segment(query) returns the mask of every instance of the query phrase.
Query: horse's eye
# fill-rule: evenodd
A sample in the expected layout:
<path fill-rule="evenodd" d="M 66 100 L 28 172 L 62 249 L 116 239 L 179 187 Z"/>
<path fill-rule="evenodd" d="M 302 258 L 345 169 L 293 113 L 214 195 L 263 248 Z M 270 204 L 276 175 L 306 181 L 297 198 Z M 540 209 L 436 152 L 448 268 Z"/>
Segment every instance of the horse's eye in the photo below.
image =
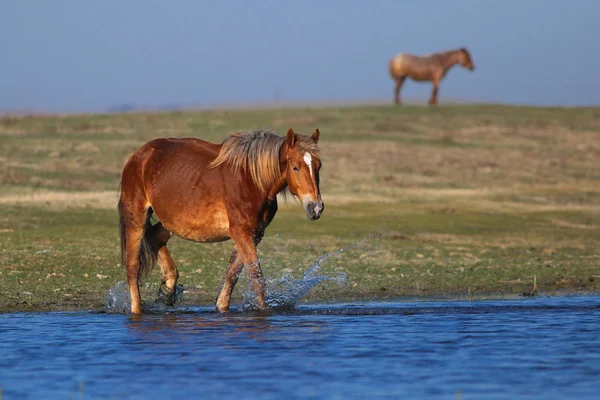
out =
<path fill-rule="evenodd" d="M 298 167 L 294 166 L 293 165 L 293 170 L 297 172 L 298 171 L 299 171 Z"/>

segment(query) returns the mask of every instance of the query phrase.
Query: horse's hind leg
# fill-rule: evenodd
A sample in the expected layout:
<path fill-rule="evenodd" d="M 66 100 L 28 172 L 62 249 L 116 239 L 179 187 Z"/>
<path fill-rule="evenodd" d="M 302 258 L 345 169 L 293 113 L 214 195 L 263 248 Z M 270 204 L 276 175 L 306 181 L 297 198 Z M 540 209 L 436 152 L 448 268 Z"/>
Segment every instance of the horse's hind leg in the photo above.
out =
<path fill-rule="evenodd" d="M 162 271 L 161 285 L 159 291 L 159 298 L 164 301 L 166 305 L 172 306 L 176 299 L 176 286 L 179 275 L 178 271 L 168 250 L 166 244 L 158 250 L 157 258 L 157 262 L 160 266 Z"/>
<path fill-rule="evenodd" d="M 131 304 L 131 313 L 138 314 L 142 312 L 139 288 L 140 272 L 141 274 L 140 255 L 141 247 L 147 215 L 147 210 L 142 203 L 137 205 L 133 202 L 126 203 L 121 200 L 119 204 L 123 259 L 125 266 L 129 287 Z"/>
<path fill-rule="evenodd" d="M 400 100 L 400 92 L 403 84 L 406 78 L 406 76 L 402 76 L 396 79 L 396 80 L 394 96 L 394 102 L 396 105 L 400 105 L 401 101 Z"/>
<path fill-rule="evenodd" d="M 126 251 L 127 257 L 126 266 L 126 271 L 130 293 L 131 305 L 131 312 L 134 314 L 138 314 L 142 312 L 139 288 L 140 271 L 139 258 L 139 248 L 143 233 L 143 228 L 132 227 L 126 230 L 127 246 Z"/>
<path fill-rule="evenodd" d="M 162 223 L 159 222 L 146 232 L 146 236 L 151 245 L 153 251 L 156 251 L 156 256 L 157 262 L 160 267 L 162 272 L 161 285 L 159 291 L 159 298 L 164 301 L 166 305 L 173 305 L 175 301 L 176 286 L 179 274 L 171 255 L 166 245 L 172 234 L 172 233 L 163 227 Z"/>

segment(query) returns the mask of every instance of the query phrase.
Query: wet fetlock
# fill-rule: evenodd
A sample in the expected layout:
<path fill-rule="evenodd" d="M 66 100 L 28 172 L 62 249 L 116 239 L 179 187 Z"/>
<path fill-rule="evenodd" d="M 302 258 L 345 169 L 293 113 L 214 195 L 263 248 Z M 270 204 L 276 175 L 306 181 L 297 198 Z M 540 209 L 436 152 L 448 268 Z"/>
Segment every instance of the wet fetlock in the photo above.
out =
<path fill-rule="evenodd" d="M 158 294 L 158 300 L 168 306 L 172 306 L 175 304 L 176 298 L 176 292 L 175 288 L 171 289 L 170 289 L 164 284 L 162 284 L 159 289 Z"/>

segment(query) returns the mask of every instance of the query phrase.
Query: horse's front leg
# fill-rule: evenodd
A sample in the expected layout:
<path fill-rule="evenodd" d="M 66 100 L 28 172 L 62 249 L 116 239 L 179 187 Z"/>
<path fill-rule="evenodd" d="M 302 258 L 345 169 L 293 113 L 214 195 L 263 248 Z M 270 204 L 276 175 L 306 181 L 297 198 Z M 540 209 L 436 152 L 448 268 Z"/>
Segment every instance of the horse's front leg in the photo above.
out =
<path fill-rule="evenodd" d="M 437 106 L 438 102 L 437 100 L 438 96 L 439 86 L 439 81 L 435 80 L 433 81 L 433 85 L 431 97 L 429 103 L 429 105 L 433 106 Z"/>
<path fill-rule="evenodd" d="M 256 237 L 256 230 L 250 229 L 235 229 L 232 233 L 232 238 L 236 243 L 236 248 L 238 251 L 238 255 L 247 271 L 250 280 L 250 284 L 255 294 L 255 304 L 260 309 L 266 309 L 265 292 L 265 281 L 258 257 L 256 245 L 261 239 Z"/>
<path fill-rule="evenodd" d="M 266 285 L 265 281 L 258 257 L 256 257 L 253 261 L 249 261 L 246 265 L 252 288 L 255 294 L 255 305 L 259 310 L 263 310 L 267 308 L 266 301 L 265 289 Z"/>
<path fill-rule="evenodd" d="M 243 268 L 243 264 L 236 248 L 232 253 L 228 267 L 225 274 L 224 282 L 216 303 L 216 309 L 220 312 L 227 312 L 229 309 L 231 295 Z"/>
<path fill-rule="evenodd" d="M 237 282 L 244 266 L 236 246 L 232 253 L 228 267 L 225 274 L 225 277 L 222 288 L 217 299 L 216 307 L 219 312 L 227 312 L 229 309 L 231 296 Z M 254 236 L 254 244 L 256 248 L 264 235 L 264 229 L 258 229 Z"/>

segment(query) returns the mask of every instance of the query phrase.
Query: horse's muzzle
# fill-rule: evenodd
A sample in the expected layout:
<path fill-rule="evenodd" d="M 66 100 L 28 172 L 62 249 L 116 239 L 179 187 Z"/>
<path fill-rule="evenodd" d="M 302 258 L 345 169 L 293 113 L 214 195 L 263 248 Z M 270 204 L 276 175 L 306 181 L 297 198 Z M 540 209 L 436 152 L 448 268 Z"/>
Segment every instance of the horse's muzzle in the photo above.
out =
<path fill-rule="evenodd" d="M 320 218 L 320 216 L 324 209 L 324 203 L 321 201 L 310 201 L 305 204 L 304 208 L 307 215 L 310 220 L 316 220 Z"/>

